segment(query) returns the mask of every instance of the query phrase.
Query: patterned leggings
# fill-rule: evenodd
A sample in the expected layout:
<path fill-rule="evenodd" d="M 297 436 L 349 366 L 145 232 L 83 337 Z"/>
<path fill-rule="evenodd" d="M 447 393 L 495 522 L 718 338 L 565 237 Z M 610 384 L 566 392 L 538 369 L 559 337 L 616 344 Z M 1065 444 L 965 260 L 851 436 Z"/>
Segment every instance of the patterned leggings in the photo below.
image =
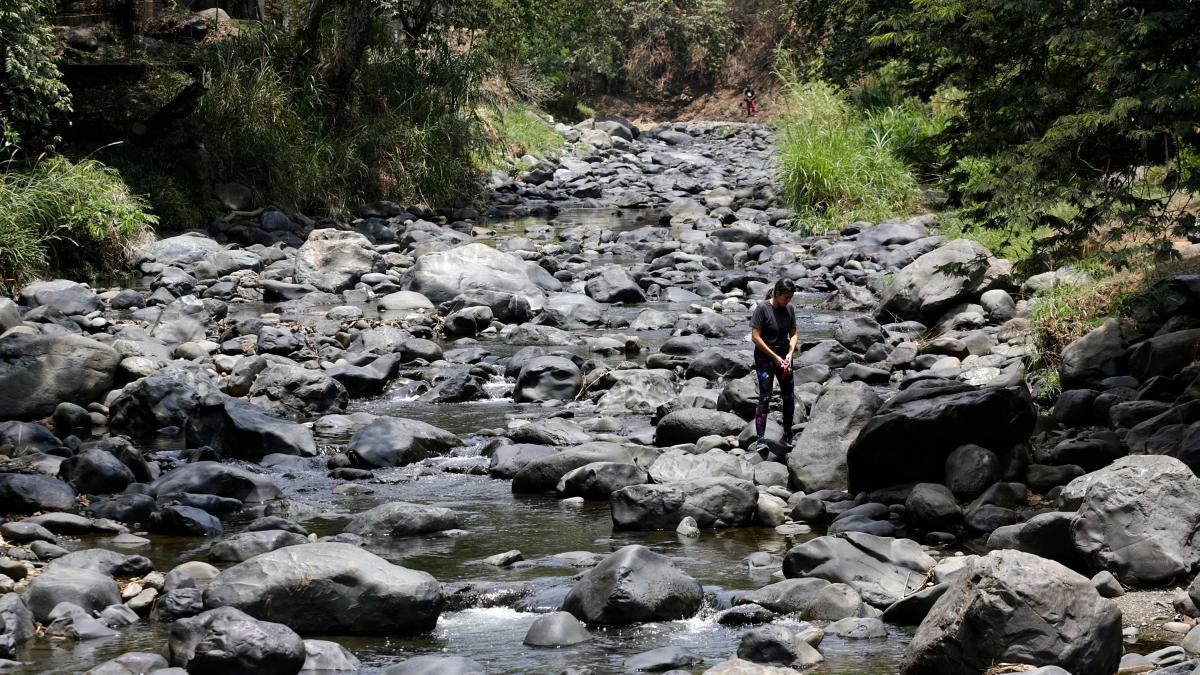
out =
<path fill-rule="evenodd" d="M 793 372 L 790 367 L 785 375 L 780 375 L 778 366 L 770 357 L 755 350 L 754 357 L 759 395 L 755 418 L 757 436 L 761 439 L 765 435 L 768 411 L 774 380 L 778 375 L 782 402 L 784 439 L 791 438 L 794 413 L 794 385 Z"/>

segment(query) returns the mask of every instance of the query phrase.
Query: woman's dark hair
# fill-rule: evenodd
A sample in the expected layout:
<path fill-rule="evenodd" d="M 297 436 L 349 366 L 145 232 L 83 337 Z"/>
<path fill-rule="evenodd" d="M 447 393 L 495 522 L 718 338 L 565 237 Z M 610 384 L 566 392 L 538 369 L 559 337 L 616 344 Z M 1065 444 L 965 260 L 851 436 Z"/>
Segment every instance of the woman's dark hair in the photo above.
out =
<path fill-rule="evenodd" d="M 783 295 L 793 294 L 796 289 L 794 282 L 789 279 L 779 279 L 772 288 L 768 290 L 766 297 L 770 299 L 778 295 L 782 296 Z"/>

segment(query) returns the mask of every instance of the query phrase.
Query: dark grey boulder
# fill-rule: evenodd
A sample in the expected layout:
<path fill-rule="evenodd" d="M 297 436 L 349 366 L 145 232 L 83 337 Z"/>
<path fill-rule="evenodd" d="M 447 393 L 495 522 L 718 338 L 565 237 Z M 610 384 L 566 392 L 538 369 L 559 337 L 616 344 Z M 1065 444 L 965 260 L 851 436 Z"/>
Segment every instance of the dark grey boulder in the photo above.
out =
<path fill-rule="evenodd" d="M 1056 563 L 1020 551 L 995 551 L 974 560 L 938 600 L 922 622 L 907 650 L 899 672 L 906 674 L 984 672 L 997 662 L 1058 666 L 1072 673 L 1115 673 L 1122 654 L 1121 611 L 1112 601 L 1101 597 L 1088 579 Z"/>
<path fill-rule="evenodd" d="M 703 664 L 703 659 L 685 648 L 674 646 L 667 646 L 636 654 L 625 659 L 624 665 L 627 670 L 638 672 L 660 672 L 676 670 L 685 670 L 690 667 L 697 666 Z"/>
<path fill-rule="evenodd" d="M 50 416 L 61 402 L 69 402 L 84 406 L 96 400 L 112 387 L 121 356 L 113 347 L 79 335 L 12 333 L 0 339 L 0 420 L 32 420 Z"/>
<path fill-rule="evenodd" d="M 1177 577 L 1194 572 L 1200 564 L 1200 542 L 1194 534 L 1200 529 L 1200 479 L 1183 463 L 1170 456 L 1127 456 L 1102 469 L 1076 480 L 1084 482 L 1082 501 L 1071 523 L 1071 537 L 1093 573 L 1106 569 L 1128 587 L 1157 586 Z"/>
<path fill-rule="evenodd" d="M 92 448 L 64 460 L 60 466 L 59 475 L 74 484 L 79 493 L 99 495 L 121 492 L 135 479 L 133 472 L 114 455 L 102 449 Z"/>
<path fill-rule="evenodd" d="M 388 502 L 356 515 L 345 528 L 344 532 L 358 535 L 368 539 L 409 536 L 458 528 L 459 524 L 456 516 L 450 509 L 402 502 Z"/>
<path fill-rule="evenodd" d="M 952 493 L 945 485 L 934 483 L 919 483 L 913 487 L 905 503 L 905 514 L 909 525 L 925 532 L 952 530 L 962 525 L 963 515 Z"/>
<path fill-rule="evenodd" d="M 306 657 L 301 674 L 311 673 L 315 675 L 319 673 L 356 672 L 361 669 L 361 662 L 350 651 L 340 644 L 330 641 L 308 639 L 304 641 Z"/>
<path fill-rule="evenodd" d="M 44 453 L 63 447 L 63 442 L 48 429 L 38 423 L 15 421 L 0 422 L 0 445 L 12 445 L 11 456 L 18 457 L 25 454 L 36 453 Z"/>
<path fill-rule="evenodd" d="M 605 269 L 599 274 L 590 278 L 585 285 L 586 294 L 598 302 L 607 303 L 621 302 L 628 304 L 642 303 L 646 301 L 644 292 L 625 270 L 619 267 L 610 267 Z"/>
<path fill-rule="evenodd" d="M 745 593 L 735 600 L 735 605 L 746 605 L 750 604 L 763 607 L 773 612 L 784 614 L 801 614 L 807 611 L 826 589 L 832 585 L 829 581 L 815 577 L 785 579 Z"/>
<path fill-rule="evenodd" d="M 206 607 L 232 606 L 263 620 L 280 622 L 303 634 L 344 634 L 377 635 L 407 634 L 432 629 L 441 611 L 442 599 L 440 586 L 431 575 L 397 566 L 353 545 L 328 542 L 293 546 L 262 554 L 222 571 L 204 592 Z"/>
<path fill-rule="evenodd" d="M 265 675 L 295 675 L 303 666 L 307 657 L 303 641 L 292 629 L 278 623 L 258 620 L 232 607 L 222 607 L 201 613 L 193 617 L 180 619 L 171 625 L 165 652 L 171 665 L 186 668 L 189 673 L 261 673 Z"/>
<path fill-rule="evenodd" d="M 489 461 L 489 474 L 495 478 L 513 478 L 525 465 L 534 460 L 556 454 L 559 451 L 552 446 L 518 443 L 514 444 L 501 445 L 494 450 Z"/>
<path fill-rule="evenodd" d="M 209 446 L 223 457 L 260 461 L 263 456 L 277 453 L 312 457 L 316 455 L 316 446 L 311 431 L 304 426 L 278 416 L 245 400 L 227 398 L 222 402 L 199 405 L 188 419 L 185 429 L 188 446 Z"/>
<path fill-rule="evenodd" d="M 160 510 L 151 521 L 150 527 L 153 531 L 165 534 L 184 536 L 217 537 L 223 535 L 223 527 L 219 519 L 205 511 L 194 507 L 182 505 L 171 505 Z"/>
<path fill-rule="evenodd" d="M 611 508 L 614 528 L 624 530 L 674 530 L 685 517 L 693 517 L 701 528 L 745 526 L 753 522 L 757 511 L 758 493 L 752 482 L 730 478 L 711 478 L 664 484 L 642 484 L 623 488 L 611 494 Z"/>
<path fill-rule="evenodd" d="M 956 498 L 965 500 L 977 497 L 999 478 L 999 461 L 995 454 L 989 450 L 976 445 L 967 444 L 954 449 L 947 457 L 945 467 L 946 485 Z"/>
<path fill-rule="evenodd" d="M 826 489 L 845 490 L 848 484 L 847 451 L 882 403 L 880 397 L 864 383 L 835 383 L 827 386 L 813 405 L 807 423 L 795 442 L 802 451 L 789 453 L 787 460 L 791 482 L 795 487 L 810 492 Z"/>
<path fill-rule="evenodd" d="M 521 368 L 512 398 L 516 402 L 540 402 L 553 400 L 572 401 L 582 388 L 582 376 L 577 366 L 569 359 L 553 356 L 540 356 L 530 360 Z"/>
<path fill-rule="evenodd" d="M 103 304 L 93 291 L 74 281 L 59 279 L 58 280 L 33 282 L 20 290 L 21 303 L 32 309 L 44 306 L 52 307 L 66 315 L 85 315 L 103 309 Z"/>
<path fill-rule="evenodd" d="M 466 657 L 446 655 L 426 655 L 407 659 L 385 670 L 383 675 L 487 675 L 482 665 L 472 659 Z"/>
<path fill-rule="evenodd" d="M 12 514 L 30 514 L 42 511 L 71 511 L 76 508 L 75 491 L 64 482 L 48 476 L 33 474 L 6 474 L 0 474 L 0 510 Z"/>
<path fill-rule="evenodd" d="M 649 474 L 643 469 L 634 464 L 614 462 L 594 462 L 575 469 L 564 475 L 556 488 L 558 493 L 566 497 L 578 496 L 590 500 L 607 501 L 613 492 L 629 486 L 644 484 L 650 481 Z"/>
<path fill-rule="evenodd" d="M 562 647 L 589 641 L 592 637 L 583 625 L 569 612 L 559 611 L 539 616 L 529 628 L 523 641 L 525 645 L 540 647 Z"/>
<path fill-rule="evenodd" d="M 743 358 L 727 349 L 706 349 L 691 360 L 688 365 L 686 374 L 688 378 L 702 378 L 707 380 L 734 379 L 742 377 L 752 370 L 748 359 Z"/>
<path fill-rule="evenodd" d="M 669 413 L 659 421 L 655 428 L 655 443 L 660 446 L 668 446 L 689 443 L 694 443 L 704 436 L 716 435 L 721 436 L 737 436 L 745 425 L 744 420 L 736 415 L 705 408 L 686 408 Z"/>
<path fill-rule="evenodd" d="M 879 608 L 885 608 L 920 588 L 926 575 L 936 562 L 915 542 L 907 539 L 880 537 L 864 533 L 850 532 L 837 535 L 819 537 L 792 548 L 784 558 L 783 572 L 787 578 L 816 577 L 832 582 L 848 584 L 857 590 L 865 602 Z"/>
<path fill-rule="evenodd" d="M 56 567 L 47 570 L 32 580 L 24 594 L 24 599 L 36 620 L 47 625 L 51 619 L 51 612 L 60 602 L 69 602 L 79 606 L 89 612 L 99 612 L 107 606 L 121 603 L 120 593 L 117 584 L 112 577 L 92 570 L 72 567 Z"/>
<path fill-rule="evenodd" d="M 280 530 L 267 530 L 240 533 L 214 543 L 209 550 L 209 559 L 218 562 L 242 562 L 260 554 L 286 547 L 308 543 L 308 537 L 297 533 Z"/>
<path fill-rule="evenodd" d="M 460 442 L 456 435 L 424 422 L 396 417 L 377 418 L 354 434 L 348 448 L 362 465 L 372 467 L 403 466 L 449 450 Z"/>
<path fill-rule="evenodd" d="M 566 474 L 585 465 L 598 462 L 637 463 L 640 455 L 626 446 L 609 442 L 592 442 L 567 449 L 528 461 L 513 477 L 512 489 L 513 493 L 541 493 L 555 491 L 558 484 Z"/>
<path fill-rule="evenodd" d="M 203 461 L 184 465 L 165 474 L 152 484 L 153 493 L 160 498 L 184 493 L 213 495 L 253 503 L 270 501 L 283 496 L 279 488 L 266 478 L 239 467 L 212 461 Z"/>
<path fill-rule="evenodd" d="M 188 370 L 181 370 L 164 374 L 145 377 L 128 384 L 110 405 L 110 428 L 132 434 L 147 434 L 169 426 L 183 426 L 197 406 L 204 402 L 215 402 L 214 398 L 219 398 L 219 392 L 213 383 Z"/>
<path fill-rule="evenodd" d="M 752 663 L 775 666 L 804 668 L 811 667 L 824 660 L 823 656 L 814 648 L 786 627 L 777 625 L 752 628 L 743 635 L 738 647 L 737 654 L 738 658 Z"/>
<path fill-rule="evenodd" d="M 969 385 L 944 381 L 932 381 L 924 386 L 915 385 L 895 396 L 880 408 L 860 432 L 846 453 L 851 492 L 868 491 L 891 485 L 918 481 L 943 482 L 947 457 L 957 448 L 969 443 L 992 449 L 1006 450 L 1026 441 L 1032 432 L 1036 415 L 1030 394 L 1023 386 L 1011 388 L 989 387 L 977 389 Z"/>
<path fill-rule="evenodd" d="M 703 599 L 703 592 L 697 581 L 680 570 L 667 558 L 639 545 L 629 545 L 611 554 L 596 566 L 584 573 L 564 599 L 562 609 L 590 624 L 607 625 L 626 625 L 651 621 L 668 621 L 689 618 L 698 611 Z"/>
<path fill-rule="evenodd" d="M 959 304 L 977 300 L 983 292 L 1011 285 L 1012 265 L 1009 261 L 997 258 L 979 243 L 964 239 L 957 239 L 919 257 L 896 274 L 882 293 L 876 315 L 882 320 L 886 318 L 911 319 L 930 324 L 935 321 L 947 310 Z M 946 266 L 956 266 L 958 270 L 948 271 Z"/>
<path fill-rule="evenodd" d="M 71 552 L 52 561 L 48 567 L 52 569 L 67 568 L 86 569 L 106 576 L 127 578 L 143 576 L 153 571 L 154 567 L 149 559 L 140 555 L 128 555 L 105 549 L 91 548 Z"/>

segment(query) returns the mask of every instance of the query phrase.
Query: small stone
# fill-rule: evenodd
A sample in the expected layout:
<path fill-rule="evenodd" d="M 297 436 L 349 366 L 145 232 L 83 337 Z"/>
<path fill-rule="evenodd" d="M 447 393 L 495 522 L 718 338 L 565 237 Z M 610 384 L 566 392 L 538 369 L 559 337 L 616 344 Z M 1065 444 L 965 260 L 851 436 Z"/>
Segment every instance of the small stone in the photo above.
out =
<path fill-rule="evenodd" d="M 1123 587 L 1111 572 L 1106 570 L 1098 573 L 1091 580 L 1094 585 L 1101 596 L 1107 598 L 1113 598 L 1122 596 L 1125 592 Z"/>
<path fill-rule="evenodd" d="M 676 529 L 676 533 L 682 536 L 692 538 L 700 536 L 700 531 L 696 520 L 690 516 L 686 516 L 681 520 Z"/>

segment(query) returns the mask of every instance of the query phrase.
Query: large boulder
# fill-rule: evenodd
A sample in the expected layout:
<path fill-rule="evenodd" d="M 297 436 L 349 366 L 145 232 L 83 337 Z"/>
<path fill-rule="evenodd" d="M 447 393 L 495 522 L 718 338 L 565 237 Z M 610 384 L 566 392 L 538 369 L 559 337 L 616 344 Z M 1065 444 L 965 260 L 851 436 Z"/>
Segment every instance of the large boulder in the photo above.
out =
<path fill-rule="evenodd" d="M 656 483 L 668 483 L 706 478 L 729 477 L 745 480 L 753 480 L 754 468 L 750 463 L 741 458 L 720 450 L 713 449 L 706 453 L 697 455 L 678 449 L 671 449 L 662 453 L 649 467 L 649 473 Z"/>
<path fill-rule="evenodd" d="M 106 607 L 121 602 L 119 589 L 116 582 L 108 575 L 88 569 L 62 566 L 50 568 L 32 580 L 25 592 L 24 599 L 38 622 L 49 624 L 52 610 L 61 602 L 70 602 L 90 612 L 98 612 Z"/>
<path fill-rule="evenodd" d="M 563 476 L 556 488 L 559 494 L 567 497 L 578 496 L 588 499 L 602 501 L 609 500 L 612 493 L 626 487 L 648 483 L 650 478 L 646 471 L 634 464 L 617 462 L 594 462 L 573 470 Z"/>
<path fill-rule="evenodd" d="M 1133 348 L 1129 358 L 1130 374 L 1143 383 L 1156 376 L 1171 376 L 1178 373 L 1196 360 L 1197 350 L 1200 346 L 1200 329 L 1186 330 L 1171 332 L 1153 337 L 1142 342 Z"/>
<path fill-rule="evenodd" d="M 365 273 L 383 271 L 382 257 L 376 252 L 367 238 L 360 233 L 330 229 L 320 229 L 312 232 L 305 243 L 297 251 L 294 274 L 297 283 L 310 284 L 322 292 L 337 293 L 351 289 Z"/>
<path fill-rule="evenodd" d="M 221 397 L 215 383 L 195 371 L 182 369 L 145 377 L 126 385 L 119 395 L 111 402 L 109 424 L 112 429 L 135 435 L 147 435 L 167 426 L 182 427 L 200 403 L 217 403 Z"/>
<path fill-rule="evenodd" d="M 168 472 L 151 485 L 153 492 L 159 499 L 179 494 L 212 495 L 245 502 L 260 503 L 280 498 L 282 494 L 279 488 L 266 478 L 238 467 L 213 461 L 202 461 L 183 465 Z"/>
<path fill-rule="evenodd" d="M 363 465 L 374 467 L 403 466 L 449 450 L 459 444 L 459 439 L 454 434 L 424 422 L 396 417 L 385 417 L 374 420 L 358 431 L 349 442 L 348 448 Z"/>
<path fill-rule="evenodd" d="M 897 395 L 882 406 L 862 429 L 848 450 L 847 459 L 850 492 L 861 492 L 907 482 L 943 482 L 947 457 L 958 447 L 970 443 L 1002 453 L 1029 439 L 1036 416 L 1034 405 L 1027 389 L 1023 386 L 1009 388 L 989 387 L 978 389 L 966 384 L 935 380 L 924 386 L 915 385 Z"/>
<path fill-rule="evenodd" d="M 433 629 L 442 608 L 441 587 L 431 575 L 397 566 L 371 553 L 349 544 L 327 542 L 291 546 L 257 556 L 223 571 L 212 581 L 204 593 L 205 606 L 210 608 L 231 606 L 261 620 L 281 623 L 302 634 L 336 635 L 340 634 L 385 635 L 405 634 Z"/>
<path fill-rule="evenodd" d="M 1024 552 L 1004 550 L 973 559 L 938 600 L 918 628 L 899 670 L 904 675 L 955 673 L 983 673 L 999 662 L 1059 667 L 1070 673 L 1116 673 L 1122 654 L 1122 613 L 1114 602 L 1101 597 L 1089 579 L 1057 563 Z"/>
<path fill-rule="evenodd" d="M 694 443 L 704 436 L 716 435 L 721 436 L 737 436 L 745 425 L 744 421 L 735 414 L 704 408 L 687 408 L 669 413 L 659 421 L 655 428 L 655 443 L 660 446 L 667 446 L 690 443 Z"/>
<path fill-rule="evenodd" d="M 68 402 L 86 406 L 111 389 L 121 356 L 114 348 L 86 337 L 64 334 L 53 335 L 14 333 L 0 339 L 0 420 L 27 420 L 49 417 L 60 403 Z"/>
<path fill-rule="evenodd" d="M 133 472 L 114 454 L 100 448 L 90 448 L 64 460 L 60 466 L 60 476 L 73 483 L 78 491 L 83 494 L 101 495 L 122 492 L 135 478 Z"/>
<path fill-rule="evenodd" d="M 1077 479 L 1071 485 L 1085 485 L 1081 505 L 1071 521 L 1071 538 L 1093 572 L 1108 570 L 1127 586 L 1158 586 L 1178 577 L 1195 572 L 1200 561 L 1200 480 L 1193 472 L 1178 460 L 1167 455 L 1127 456 L 1100 470 Z"/>
<path fill-rule="evenodd" d="M 513 395 L 514 402 L 540 402 L 553 400 L 572 401 L 582 388 L 582 376 L 577 366 L 570 359 L 554 356 L 538 356 L 526 362 L 519 373 Z"/>
<path fill-rule="evenodd" d="M 519 297 L 525 300 L 533 312 L 541 311 L 546 303 L 545 290 L 557 291 L 562 286 L 540 267 L 527 262 L 515 255 L 498 251 L 482 243 L 472 243 L 449 250 L 424 254 L 418 258 L 416 263 L 405 275 L 403 282 L 406 289 L 421 293 L 434 303 L 446 302 L 463 293 L 477 291 Z"/>
<path fill-rule="evenodd" d="M 208 237 L 200 234 L 189 233 L 156 241 L 141 248 L 135 256 L 135 264 L 139 266 L 151 263 L 182 268 L 204 261 L 221 252 L 222 248 L 219 243 Z"/>
<path fill-rule="evenodd" d="M 796 488 L 809 492 L 825 489 L 845 490 L 848 484 L 847 451 L 882 403 L 878 395 L 868 386 L 860 382 L 852 383 L 835 383 L 827 386 L 810 410 L 808 421 L 796 442 L 796 451 L 790 453 L 787 462 L 791 479 Z"/>
<path fill-rule="evenodd" d="M 597 402 L 597 413 L 609 415 L 638 414 L 648 415 L 652 413 L 660 406 L 673 400 L 677 396 L 673 371 L 658 369 L 650 370 L 615 370 L 605 375 L 604 381 L 611 384 Z"/>
<path fill-rule="evenodd" d="M 1096 328 L 1069 344 L 1062 352 L 1059 370 L 1061 383 L 1064 389 L 1085 388 L 1117 373 L 1125 354 L 1125 341 L 1121 322 L 1114 318 L 1109 318 Z"/>
<path fill-rule="evenodd" d="M 929 324 L 935 322 L 945 311 L 958 304 L 977 300 L 984 291 L 1011 286 L 1012 265 L 1009 261 L 995 257 L 987 248 L 972 240 L 958 239 L 919 257 L 896 274 L 882 293 L 876 315 L 882 320 L 914 320 Z"/>
<path fill-rule="evenodd" d="M 356 515 L 345 528 L 346 532 L 370 539 L 410 536 L 458 528 L 459 524 L 454 512 L 446 508 L 400 502 L 388 502 Z"/>
<path fill-rule="evenodd" d="M 699 527 L 736 527 L 752 524 L 757 513 L 758 493 L 753 482 L 730 478 L 705 478 L 666 484 L 641 484 L 623 488 L 611 494 L 611 509 L 614 528 L 626 530 L 674 530 L 685 517 L 693 517 Z"/>
<path fill-rule="evenodd" d="M 582 445 L 532 459 L 519 469 L 513 477 L 512 489 L 513 493 L 541 493 L 555 490 L 562 478 L 572 471 L 592 463 L 601 462 L 637 463 L 638 454 L 619 444 L 607 442 L 596 442 Z"/>
<path fill-rule="evenodd" d="M 193 617 L 179 619 L 171 625 L 167 643 L 166 653 L 170 663 L 191 673 L 253 673 L 267 675 L 294 675 L 304 666 L 307 656 L 303 640 L 290 628 L 281 624 L 258 620 L 232 607 L 224 607 L 203 612 Z"/>
<path fill-rule="evenodd" d="M 585 290 L 588 296 L 599 302 L 606 303 L 622 302 L 628 304 L 645 302 L 646 298 L 643 291 L 624 269 L 617 267 L 609 267 L 599 274 L 589 279 L 585 285 Z"/>
<path fill-rule="evenodd" d="M 49 476 L 5 473 L 0 475 L 0 511 L 9 514 L 30 514 L 41 511 L 72 511 L 76 508 L 75 492 L 71 487 L 62 481 Z"/>
<path fill-rule="evenodd" d="M 819 537 L 792 548 L 784 557 L 783 572 L 787 578 L 814 577 L 837 583 L 843 583 L 855 588 L 866 602 L 878 608 L 885 608 L 921 588 L 929 572 L 936 563 L 915 541 L 873 535 L 857 532 L 848 532 L 840 534 Z"/>
<path fill-rule="evenodd" d="M 34 282 L 21 289 L 20 294 L 21 302 L 31 308 L 46 306 L 54 308 L 69 316 L 84 315 L 103 309 L 103 304 L 92 290 L 74 281 L 59 279 L 58 280 Z"/>
<path fill-rule="evenodd" d="M 249 392 L 250 402 L 292 420 L 301 421 L 320 415 L 344 412 L 349 399 L 348 392 L 342 384 L 324 372 L 306 368 L 294 363 L 280 363 L 272 362 L 256 376 Z"/>
<path fill-rule="evenodd" d="M 315 442 L 311 430 L 300 424 L 287 420 L 242 399 L 227 398 L 200 405 L 194 409 L 185 426 L 186 439 L 189 447 L 210 446 L 222 457 L 260 461 L 264 455 L 277 453 L 310 457 L 317 454 Z"/>
<path fill-rule="evenodd" d="M 668 558 L 640 545 L 630 545 L 616 551 L 581 576 L 562 603 L 562 609 L 588 624 L 609 625 L 626 625 L 650 621 L 669 621 L 689 618 L 698 611 L 703 601 L 703 592 L 699 583 L 676 567 Z"/>

